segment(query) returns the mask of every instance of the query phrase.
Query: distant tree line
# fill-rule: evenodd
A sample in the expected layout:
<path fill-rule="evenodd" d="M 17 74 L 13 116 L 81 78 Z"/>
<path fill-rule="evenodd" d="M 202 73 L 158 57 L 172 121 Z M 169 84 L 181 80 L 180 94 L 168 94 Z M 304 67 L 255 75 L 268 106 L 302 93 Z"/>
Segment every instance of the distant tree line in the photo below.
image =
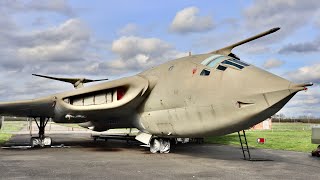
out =
<path fill-rule="evenodd" d="M 305 123 L 320 124 L 320 119 L 319 117 L 307 116 L 306 115 L 295 117 L 287 117 L 283 114 L 276 114 L 271 117 L 273 123 L 274 122 L 286 122 L 295 123 L 299 122 L 301 123 Z"/>

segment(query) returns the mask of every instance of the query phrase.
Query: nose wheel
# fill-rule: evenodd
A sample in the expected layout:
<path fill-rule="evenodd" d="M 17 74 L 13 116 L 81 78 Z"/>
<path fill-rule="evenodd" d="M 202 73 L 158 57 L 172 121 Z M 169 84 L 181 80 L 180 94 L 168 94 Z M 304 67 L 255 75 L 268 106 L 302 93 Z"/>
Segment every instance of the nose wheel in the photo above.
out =
<path fill-rule="evenodd" d="M 31 147 L 40 147 L 51 146 L 52 141 L 50 137 L 46 137 L 45 134 L 45 128 L 47 124 L 50 119 L 48 118 L 40 117 L 38 121 L 37 118 L 34 118 L 34 119 L 39 130 L 38 135 L 40 136 L 36 137 L 32 137 L 30 141 Z"/>
<path fill-rule="evenodd" d="M 170 148 L 171 144 L 170 143 L 170 139 L 162 138 L 155 138 L 150 141 L 150 152 L 153 153 L 158 153 L 156 152 L 163 153 L 168 153 L 170 152 Z"/>

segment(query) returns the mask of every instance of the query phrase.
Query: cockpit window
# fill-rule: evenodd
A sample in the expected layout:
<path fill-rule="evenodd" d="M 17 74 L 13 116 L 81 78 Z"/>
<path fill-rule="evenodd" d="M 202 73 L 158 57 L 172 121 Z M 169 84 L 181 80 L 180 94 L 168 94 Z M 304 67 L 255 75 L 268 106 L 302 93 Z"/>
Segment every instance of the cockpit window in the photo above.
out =
<path fill-rule="evenodd" d="M 228 65 L 233 66 L 239 69 L 243 69 L 245 67 L 243 66 L 238 64 L 230 61 L 229 60 L 225 60 L 221 63 L 224 64 Z"/>
<path fill-rule="evenodd" d="M 219 63 L 220 62 L 222 62 L 220 61 L 226 57 L 222 56 L 223 57 L 219 57 L 214 59 L 206 65 L 209 67 L 212 67 L 210 68 L 217 66 L 215 65 Z"/>
<path fill-rule="evenodd" d="M 251 66 L 250 65 L 244 62 L 237 59 L 232 58 L 228 56 L 225 56 L 216 54 L 207 58 L 200 63 L 203 65 L 212 68 L 217 67 L 218 70 L 222 70 L 222 71 L 226 70 L 223 68 L 227 65 L 228 66 L 236 67 L 235 68 L 240 70 L 247 66 Z M 220 67 L 218 66 L 223 65 L 225 66 Z"/>
<path fill-rule="evenodd" d="M 230 59 L 228 60 L 238 64 L 245 66 L 249 66 L 250 65 L 242 61 L 234 59 Z"/>
<path fill-rule="evenodd" d="M 206 66 L 216 59 L 220 57 L 225 57 L 221 55 L 213 55 L 209 57 L 202 61 L 201 64 Z"/>
<path fill-rule="evenodd" d="M 218 65 L 217 69 L 223 71 L 224 71 L 228 68 L 227 67 L 220 65 Z"/>
<path fill-rule="evenodd" d="M 210 70 L 206 69 L 203 69 L 200 74 L 200 76 L 209 76 L 210 74 Z"/>

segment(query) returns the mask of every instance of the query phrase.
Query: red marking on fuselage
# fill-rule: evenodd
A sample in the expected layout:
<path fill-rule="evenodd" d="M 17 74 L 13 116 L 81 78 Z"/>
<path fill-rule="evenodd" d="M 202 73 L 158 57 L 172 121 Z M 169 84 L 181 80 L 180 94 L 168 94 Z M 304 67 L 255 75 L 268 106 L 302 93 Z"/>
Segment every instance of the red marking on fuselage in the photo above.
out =
<path fill-rule="evenodd" d="M 197 68 L 193 68 L 192 73 L 193 74 L 195 74 L 197 70 Z"/>

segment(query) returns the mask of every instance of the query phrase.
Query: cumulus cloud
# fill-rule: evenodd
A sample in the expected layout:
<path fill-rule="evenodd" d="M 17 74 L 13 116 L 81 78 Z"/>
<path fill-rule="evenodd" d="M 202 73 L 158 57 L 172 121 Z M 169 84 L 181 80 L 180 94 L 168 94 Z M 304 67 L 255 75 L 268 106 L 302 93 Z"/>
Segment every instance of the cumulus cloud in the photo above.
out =
<path fill-rule="evenodd" d="M 0 42 L 1 49 L 0 54 L 2 58 L 2 68 L 25 68 L 21 64 L 38 63 L 35 65 L 40 65 L 45 62 L 55 62 L 53 61 L 61 62 L 78 61 L 82 59 L 84 55 L 85 49 L 90 39 L 90 32 L 80 20 L 76 19 L 70 19 L 58 26 L 38 31 L 25 32 L 18 29 L 5 33 L 0 33 L 0 38 L 3 42 Z"/>
<path fill-rule="evenodd" d="M 248 28 L 256 30 L 263 30 L 275 27 L 281 26 L 282 30 L 275 34 L 275 38 L 272 40 L 282 39 L 298 29 L 302 28 L 306 24 L 312 20 L 312 18 L 315 14 L 320 8 L 318 0 L 300 1 L 302 0 L 264 0 L 262 1 L 254 1 L 252 5 L 245 9 L 244 13 L 245 17 L 246 24 Z"/>
<path fill-rule="evenodd" d="M 66 15 L 67 16 L 71 16 L 75 15 L 73 10 L 68 4 L 66 0 L 55 0 L 53 1 L 41 0 L 21 1 L 23 0 L 13 1 L 8 1 L 4 0 L 6 1 L 0 1 L 0 10 L 11 14 L 14 13 L 22 13 L 35 11 L 40 12 L 53 12 Z"/>
<path fill-rule="evenodd" d="M 279 67 L 283 65 L 284 63 L 284 61 L 276 59 L 268 59 L 270 60 L 266 60 L 263 65 L 264 68 L 269 69 Z"/>
<path fill-rule="evenodd" d="M 33 10 L 40 11 L 51 11 L 61 13 L 70 16 L 72 16 L 74 13 L 72 9 L 68 4 L 66 0 L 56 0 L 52 1 L 42 0 L 32 0 L 28 5 L 27 3 L 26 8 Z"/>
<path fill-rule="evenodd" d="M 111 69 L 116 69 L 120 70 L 122 69 L 135 71 L 144 69 L 174 58 L 181 57 L 186 55 L 186 53 L 182 53 L 177 51 L 168 43 L 164 41 L 157 38 L 145 38 L 134 36 L 124 36 L 112 42 L 112 51 L 118 55 L 119 59 L 115 60 L 110 63 L 106 65 Z"/>
<path fill-rule="evenodd" d="M 181 33 L 199 32 L 208 31 L 212 29 L 213 27 L 213 22 L 212 17 L 208 16 L 198 16 L 199 10 L 197 7 L 189 7 L 177 12 L 177 13 L 173 20 L 171 24 L 170 29 L 172 32 Z"/>
<path fill-rule="evenodd" d="M 138 34 L 139 29 L 138 25 L 137 25 L 133 23 L 128 23 L 130 24 L 127 24 L 117 32 L 119 33 L 117 34 L 122 35 L 134 35 Z"/>
<path fill-rule="evenodd" d="M 320 62 L 319 64 L 315 64 L 310 66 L 306 66 L 302 67 L 295 71 L 291 72 L 289 72 L 285 74 L 287 78 L 295 82 L 309 82 L 320 83 Z"/>
<path fill-rule="evenodd" d="M 287 116 L 295 117 L 303 115 L 313 116 L 315 117 L 319 117 L 320 107 L 320 93 L 319 88 L 315 87 L 311 87 L 306 91 L 302 91 L 296 94 L 288 103 L 279 113 L 283 113 Z"/>
<path fill-rule="evenodd" d="M 320 40 L 313 40 L 315 41 L 299 43 L 294 44 L 290 44 L 286 45 L 279 50 L 279 53 L 283 54 L 288 53 L 304 53 L 319 52 L 320 48 Z"/>
<path fill-rule="evenodd" d="M 112 44 L 112 51 L 120 55 L 121 57 L 126 58 L 130 58 L 138 54 L 144 54 L 152 56 L 158 56 L 162 54 L 172 48 L 169 44 L 159 39 L 155 38 L 144 38 L 133 36 L 125 36 L 115 40 Z"/>
<path fill-rule="evenodd" d="M 91 65 L 97 63 L 99 58 L 88 58 L 93 57 L 88 50 L 92 46 L 90 30 L 78 19 L 69 19 L 58 25 L 39 30 L 26 30 L 17 25 L 12 16 L 6 16 L 6 19 L 0 18 L 0 24 L 5 25 L 0 30 L 0 55 L 1 59 L 0 74 L 1 84 L 5 84 L 0 89 L 1 94 L 0 97 L 1 101 L 8 100 L 28 99 L 37 97 L 52 93 L 59 92 L 68 89 L 72 89 L 71 85 L 48 80 L 39 80 L 31 76 L 32 73 L 46 74 L 55 76 L 66 77 L 91 77 L 95 78 L 100 76 L 105 78 L 108 74 L 102 71 L 93 72 Z"/>
<path fill-rule="evenodd" d="M 75 19 L 70 19 L 59 26 L 47 30 L 29 34 L 27 36 L 29 46 L 21 47 L 17 52 L 20 59 L 32 60 L 35 61 L 74 61 L 79 60 L 83 54 L 85 47 L 89 40 L 89 31 L 79 20 Z"/>

